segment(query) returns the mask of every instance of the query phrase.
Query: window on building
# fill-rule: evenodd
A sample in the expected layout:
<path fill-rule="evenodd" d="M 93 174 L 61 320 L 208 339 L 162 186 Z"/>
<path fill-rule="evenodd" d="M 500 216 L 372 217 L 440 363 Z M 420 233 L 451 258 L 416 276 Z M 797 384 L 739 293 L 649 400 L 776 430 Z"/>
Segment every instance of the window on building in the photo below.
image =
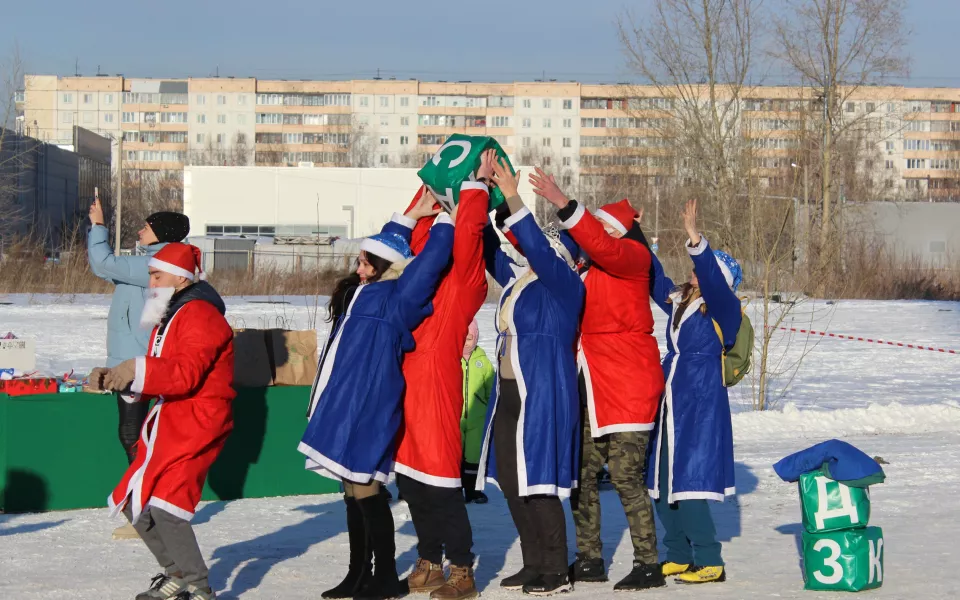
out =
<path fill-rule="evenodd" d="M 895 149 L 895 142 L 891 141 L 886 141 L 885 146 L 887 151 L 894 151 Z"/>
<path fill-rule="evenodd" d="M 86 93 L 82 95 L 82 100 L 83 104 L 92 104 L 93 102 L 93 94 L 88 94 Z"/>
<path fill-rule="evenodd" d="M 552 100 L 550 99 L 544 99 L 542 103 L 544 109 L 550 109 L 552 106 Z"/>
<path fill-rule="evenodd" d="M 522 121 L 522 127 L 525 128 L 530 128 L 531 126 L 531 119 L 525 117 Z"/>
<path fill-rule="evenodd" d="M 906 164 L 906 169 L 926 169 L 926 159 L 907 159 Z"/>
<path fill-rule="evenodd" d="M 66 93 L 62 94 L 62 102 L 65 104 L 72 104 L 73 102 L 73 97 L 72 93 Z"/>
<path fill-rule="evenodd" d="M 380 161 L 380 165 L 384 166 L 388 165 L 389 161 L 389 156 L 385 154 L 382 154 L 381 153 L 379 163 Z"/>
<path fill-rule="evenodd" d="M 542 164 L 545 166 L 551 166 L 551 164 L 552 160 L 550 156 L 544 156 L 546 157 L 542 157 Z"/>
<path fill-rule="evenodd" d="M 111 113 L 105 113 L 104 116 L 104 122 L 107 123 L 113 123 L 114 121 L 114 115 Z"/>
<path fill-rule="evenodd" d="M 509 127 L 509 117 L 505 116 L 493 116 L 492 121 L 491 127 Z"/>
<path fill-rule="evenodd" d="M 893 160 L 886 160 L 885 163 L 885 168 L 889 170 L 895 169 L 895 164 Z"/>
<path fill-rule="evenodd" d="M 563 138 L 562 143 L 563 147 L 568 148 L 572 147 L 572 139 L 568 137 L 564 137 L 566 138 Z"/>
<path fill-rule="evenodd" d="M 197 94 L 195 98 L 196 104 L 201 105 L 205 105 L 206 97 L 205 95 L 201 94 Z"/>
<path fill-rule="evenodd" d="M 875 112 L 876 108 L 876 104 L 872 102 L 868 102 L 866 103 L 865 104 L 865 110 L 867 113 L 871 113 Z"/>
<path fill-rule="evenodd" d="M 205 139 L 205 135 L 203 133 L 200 133 L 196 134 L 196 143 L 199 144 L 203 144 Z"/>
<path fill-rule="evenodd" d="M 401 126 L 405 127 L 409 127 L 410 121 L 409 117 L 401 117 L 400 122 Z"/>
<path fill-rule="evenodd" d="M 380 139 L 380 145 L 389 145 L 389 138 L 386 136 L 381 136 Z"/>
<path fill-rule="evenodd" d="M 380 126 L 385 127 L 389 126 L 389 117 L 387 116 L 381 116 L 380 119 Z"/>
<path fill-rule="evenodd" d="M 531 99 L 523 99 L 522 106 L 523 104 L 523 108 L 527 109 L 531 108 L 532 104 L 532 103 Z"/>
<path fill-rule="evenodd" d="M 566 110 L 571 110 L 573 107 L 573 100 L 569 99 L 565 99 L 567 100 L 563 100 L 563 109 Z"/>
<path fill-rule="evenodd" d="M 239 95 L 237 99 L 239 105 L 246 105 L 247 103 L 247 99 L 246 95 Z"/>
<path fill-rule="evenodd" d="M 572 181 L 572 177 L 569 175 L 564 175 L 563 178 L 563 185 L 566 186 L 570 186 Z"/>
<path fill-rule="evenodd" d="M 224 114 L 218 114 L 217 117 L 217 123 L 220 124 L 226 124 L 227 122 L 227 116 Z"/>
<path fill-rule="evenodd" d="M 400 136 L 400 145 L 408 145 L 409 143 L 409 137 L 407 136 Z"/>
<path fill-rule="evenodd" d="M 133 112 L 122 112 L 122 123 L 133 123 L 137 122 L 137 113 Z"/>
<path fill-rule="evenodd" d="M 359 100 L 359 106 L 362 107 L 368 107 L 369 105 L 369 97 L 365 96 L 361 96 Z"/>
<path fill-rule="evenodd" d="M 550 147 L 552 142 L 551 138 L 543 138 L 542 141 L 542 146 L 545 147 Z"/>
<path fill-rule="evenodd" d="M 408 107 L 409 105 L 409 97 L 407 96 L 402 96 L 400 99 L 400 106 L 403 107 Z"/>
<path fill-rule="evenodd" d="M 73 124 L 73 113 L 67 112 L 61 112 L 61 124 Z"/>
<path fill-rule="evenodd" d="M 202 113 L 201 113 L 197 115 L 196 123 L 200 124 L 206 124 L 206 115 Z"/>
<path fill-rule="evenodd" d="M 523 137 L 522 140 L 522 147 L 530 147 L 531 145 L 531 138 L 529 137 Z"/>
<path fill-rule="evenodd" d="M 114 97 L 112 93 L 106 93 L 108 94 L 104 94 L 104 104 L 109 106 L 113 104 Z"/>
<path fill-rule="evenodd" d="M 224 143 L 224 134 L 216 134 L 216 140 L 217 144 L 221 144 Z"/>
<path fill-rule="evenodd" d="M 572 126 L 572 119 L 564 119 L 563 122 L 563 127 L 569 130 Z"/>
<path fill-rule="evenodd" d="M 380 96 L 379 99 L 379 103 L 381 108 L 388 108 L 389 106 L 389 97 L 385 96 Z"/>
<path fill-rule="evenodd" d="M 572 161 L 570 157 L 563 157 L 562 160 L 562 166 L 570 166 Z"/>
<path fill-rule="evenodd" d="M 227 103 L 227 99 L 225 95 L 218 95 L 217 98 L 217 104 L 221 106 L 226 105 Z"/>
<path fill-rule="evenodd" d="M 410 156 L 406 154 L 405 154 L 400 157 L 400 161 L 401 165 L 408 165 L 410 161 Z"/>
<path fill-rule="evenodd" d="M 544 118 L 546 119 L 543 119 L 543 127 L 546 128 L 551 128 L 552 124 L 552 119 L 548 118 Z"/>

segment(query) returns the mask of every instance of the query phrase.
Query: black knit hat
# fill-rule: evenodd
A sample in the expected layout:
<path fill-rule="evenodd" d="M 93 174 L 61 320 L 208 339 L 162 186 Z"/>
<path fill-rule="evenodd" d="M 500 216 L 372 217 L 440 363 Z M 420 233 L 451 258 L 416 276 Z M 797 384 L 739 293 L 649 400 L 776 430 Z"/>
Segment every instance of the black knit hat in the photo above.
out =
<path fill-rule="evenodd" d="M 179 213 L 171 212 L 158 212 L 147 217 L 146 222 L 150 226 L 160 243 L 180 242 L 186 238 L 190 229 L 189 220 L 187 216 Z"/>

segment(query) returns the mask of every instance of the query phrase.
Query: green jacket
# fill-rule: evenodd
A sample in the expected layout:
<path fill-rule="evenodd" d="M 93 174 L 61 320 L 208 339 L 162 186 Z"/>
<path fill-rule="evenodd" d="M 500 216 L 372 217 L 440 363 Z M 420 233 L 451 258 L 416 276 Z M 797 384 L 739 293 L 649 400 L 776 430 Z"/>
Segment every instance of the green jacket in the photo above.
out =
<path fill-rule="evenodd" d="M 479 464 L 481 451 L 487 407 L 495 380 L 495 372 L 493 366 L 482 349 L 478 346 L 471 355 L 468 362 L 461 357 L 461 362 L 463 373 L 463 386 L 464 402 L 461 420 L 461 433 L 465 462 L 471 464 Z"/>

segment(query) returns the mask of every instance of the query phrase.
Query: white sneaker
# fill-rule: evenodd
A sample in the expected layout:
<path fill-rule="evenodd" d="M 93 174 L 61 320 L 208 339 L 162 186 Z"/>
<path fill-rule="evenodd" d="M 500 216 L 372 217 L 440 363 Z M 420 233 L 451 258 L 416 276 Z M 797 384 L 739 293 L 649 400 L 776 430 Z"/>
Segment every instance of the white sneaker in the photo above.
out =
<path fill-rule="evenodd" d="M 133 525 L 128 523 L 114 530 L 112 536 L 113 540 L 118 540 L 139 539 L 140 537 Z"/>

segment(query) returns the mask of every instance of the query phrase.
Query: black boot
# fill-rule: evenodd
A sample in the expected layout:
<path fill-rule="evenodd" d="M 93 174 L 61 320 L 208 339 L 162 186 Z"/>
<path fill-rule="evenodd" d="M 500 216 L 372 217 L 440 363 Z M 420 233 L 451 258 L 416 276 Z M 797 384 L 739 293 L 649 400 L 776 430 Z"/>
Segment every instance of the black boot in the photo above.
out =
<path fill-rule="evenodd" d="M 519 535 L 523 560 L 523 568 L 518 572 L 502 580 L 500 586 L 505 589 L 512 590 L 520 590 L 526 585 L 536 580 L 540 574 L 541 558 L 540 554 L 541 550 L 535 518 L 531 513 L 531 507 L 529 501 L 523 498 L 507 498 L 508 507 Z"/>
<path fill-rule="evenodd" d="M 347 524 L 350 552 L 348 572 L 343 581 L 333 589 L 323 592 L 320 597 L 329 599 L 342 598 L 352 598 L 361 585 L 370 577 L 372 568 L 371 563 L 371 550 L 367 542 L 366 532 L 363 515 L 356 499 L 352 497 L 345 497 Z"/>
<path fill-rule="evenodd" d="M 569 568 L 569 580 L 576 583 L 583 582 L 597 583 L 608 581 L 603 559 L 601 558 L 591 559 L 585 558 L 582 554 L 578 553 L 575 562 Z"/>
<path fill-rule="evenodd" d="M 384 600 L 405 596 L 409 591 L 397 575 L 395 557 L 395 527 L 392 513 L 387 499 L 382 493 L 357 501 L 363 517 L 368 539 L 374 558 L 374 572 L 353 596 L 357 600 Z"/>
<path fill-rule="evenodd" d="M 477 476 L 476 470 L 478 465 L 467 464 L 461 478 L 464 495 L 465 503 L 487 504 L 488 498 L 485 493 L 476 490 Z"/>
<path fill-rule="evenodd" d="M 622 580 L 614 586 L 614 591 L 637 591 L 651 588 L 662 587 L 666 585 L 661 566 L 657 563 L 650 564 L 634 561 L 632 571 Z"/>
<path fill-rule="evenodd" d="M 524 594 L 535 596 L 548 596 L 571 591 L 573 587 L 568 578 L 568 574 L 544 574 L 539 576 L 533 581 L 523 586 L 522 590 Z"/>

